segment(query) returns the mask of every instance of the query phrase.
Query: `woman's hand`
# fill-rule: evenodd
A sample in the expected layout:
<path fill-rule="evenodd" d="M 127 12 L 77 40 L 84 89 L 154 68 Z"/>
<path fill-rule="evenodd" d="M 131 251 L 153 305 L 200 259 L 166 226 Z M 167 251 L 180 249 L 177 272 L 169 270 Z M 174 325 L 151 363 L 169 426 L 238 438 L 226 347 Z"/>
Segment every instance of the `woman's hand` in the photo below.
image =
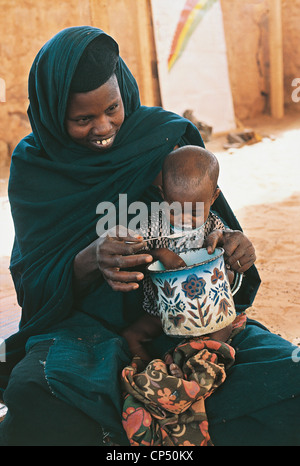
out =
<path fill-rule="evenodd" d="M 251 242 L 244 234 L 244 233 L 238 230 L 215 230 L 209 234 L 204 243 L 204 244 L 209 254 L 212 254 L 217 246 L 223 247 L 224 251 L 225 262 L 229 265 L 232 270 L 242 273 L 249 269 L 254 263 L 256 259 L 255 250 Z"/>
<path fill-rule="evenodd" d="M 139 271 L 131 271 L 127 270 L 140 266 L 149 264 L 153 259 L 150 254 L 137 254 L 144 248 L 143 238 L 128 230 L 120 226 L 113 229 L 103 238 L 99 238 L 96 248 L 96 258 L 99 270 L 104 278 L 113 290 L 126 292 L 139 288 L 138 282 L 144 278 L 144 274 Z"/>
<path fill-rule="evenodd" d="M 75 292 L 79 292 L 83 291 L 95 282 L 99 282 L 104 279 L 114 290 L 126 292 L 139 288 L 138 282 L 144 278 L 143 273 L 139 271 L 127 270 L 136 267 L 149 264 L 153 259 L 150 254 L 138 254 L 144 248 L 143 238 L 138 236 L 121 226 L 108 231 L 106 236 L 100 237 L 86 248 L 77 254 L 74 260 L 73 268 L 74 274 L 74 286 Z"/>

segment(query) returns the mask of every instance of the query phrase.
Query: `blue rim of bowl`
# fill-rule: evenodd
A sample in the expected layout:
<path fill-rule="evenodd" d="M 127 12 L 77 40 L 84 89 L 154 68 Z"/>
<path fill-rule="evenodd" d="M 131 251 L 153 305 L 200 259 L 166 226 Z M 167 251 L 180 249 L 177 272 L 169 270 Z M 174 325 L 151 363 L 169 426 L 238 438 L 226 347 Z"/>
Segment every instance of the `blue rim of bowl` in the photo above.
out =
<path fill-rule="evenodd" d="M 149 268 L 155 264 L 161 261 L 157 260 L 146 266 L 146 268 L 150 274 L 152 273 L 159 274 L 163 273 L 176 272 L 185 270 L 189 270 L 196 267 L 209 263 L 215 260 L 220 258 L 224 253 L 224 249 L 222 248 L 215 248 L 215 251 L 219 251 L 218 255 L 211 257 L 211 258 L 201 262 L 188 266 L 186 266 L 174 269 L 160 270 L 150 270 Z M 190 251 L 186 251 L 186 252 L 178 254 L 181 258 L 183 256 L 182 255 L 186 254 Z M 202 249 L 206 249 L 204 248 L 199 248 Z"/>

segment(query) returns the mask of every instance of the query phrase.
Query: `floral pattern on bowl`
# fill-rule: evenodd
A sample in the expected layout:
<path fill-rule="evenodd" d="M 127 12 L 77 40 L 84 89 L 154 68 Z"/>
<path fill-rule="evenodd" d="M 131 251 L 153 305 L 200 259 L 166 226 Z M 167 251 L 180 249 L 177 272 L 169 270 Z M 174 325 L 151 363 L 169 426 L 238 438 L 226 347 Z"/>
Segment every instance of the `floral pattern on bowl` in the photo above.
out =
<path fill-rule="evenodd" d="M 235 319 L 236 315 L 232 294 L 226 271 L 223 255 L 223 249 L 218 249 L 210 256 L 205 249 L 199 249 L 180 254 L 187 266 L 176 270 L 164 270 L 162 264 L 157 261 L 147 267 L 151 278 L 157 289 L 157 297 L 162 325 L 166 334 L 176 336 L 196 336 L 211 333 L 227 326 Z"/>

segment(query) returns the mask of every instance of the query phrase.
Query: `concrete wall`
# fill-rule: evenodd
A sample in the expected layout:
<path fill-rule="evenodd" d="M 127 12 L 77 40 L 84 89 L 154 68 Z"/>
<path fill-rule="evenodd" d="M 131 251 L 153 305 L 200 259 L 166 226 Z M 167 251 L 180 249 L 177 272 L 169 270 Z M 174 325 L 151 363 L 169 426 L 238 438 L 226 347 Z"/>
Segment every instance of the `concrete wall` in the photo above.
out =
<path fill-rule="evenodd" d="M 150 0 L 51 0 L 0 0 L 0 87 L 3 78 L 6 86 L 6 102 L 1 102 L 1 88 L 0 93 L 0 166 L 9 165 L 12 151 L 21 138 L 30 132 L 30 127 L 27 117 L 27 80 L 30 67 L 35 56 L 44 43 L 56 33 L 65 27 L 88 24 L 104 29 L 117 39 L 120 45 L 121 54 L 137 79 L 140 89 L 142 103 L 146 105 L 160 105 L 160 99 L 156 65 L 156 58 L 152 28 Z M 238 119 L 243 121 L 269 111 L 268 5 L 270 0 L 221 0 L 222 4 L 228 56 L 229 69 L 235 112 Z M 293 78 L 300 77 L 300 56 L 299 52 L 300 36 L 300 0 L 282 0 L 285 80 L 285 102 L 287 106 L 292 105 L 300 111 L 300 105 L 291 102 L 291 83 Z"/>

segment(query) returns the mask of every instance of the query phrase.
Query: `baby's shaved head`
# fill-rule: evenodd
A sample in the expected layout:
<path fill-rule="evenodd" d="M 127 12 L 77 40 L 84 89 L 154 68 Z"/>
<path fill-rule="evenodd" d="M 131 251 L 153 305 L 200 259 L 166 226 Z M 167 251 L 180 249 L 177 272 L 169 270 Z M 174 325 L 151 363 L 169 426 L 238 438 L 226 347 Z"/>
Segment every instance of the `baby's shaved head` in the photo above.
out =
<path fill-rule="evenodd" d="M 211 183 L 212 188 L 212 192 L 214 192 L 217 186 L 219 171 L 219 164 L 216 156 L 207 150 L 201 147 L 188 145 L 174 150 L 166 157 L 163 166 L 163 190 L 167 190 L 173 186 L 186 190 L 197 189 L 202 182 L 208 178 Z"/>

